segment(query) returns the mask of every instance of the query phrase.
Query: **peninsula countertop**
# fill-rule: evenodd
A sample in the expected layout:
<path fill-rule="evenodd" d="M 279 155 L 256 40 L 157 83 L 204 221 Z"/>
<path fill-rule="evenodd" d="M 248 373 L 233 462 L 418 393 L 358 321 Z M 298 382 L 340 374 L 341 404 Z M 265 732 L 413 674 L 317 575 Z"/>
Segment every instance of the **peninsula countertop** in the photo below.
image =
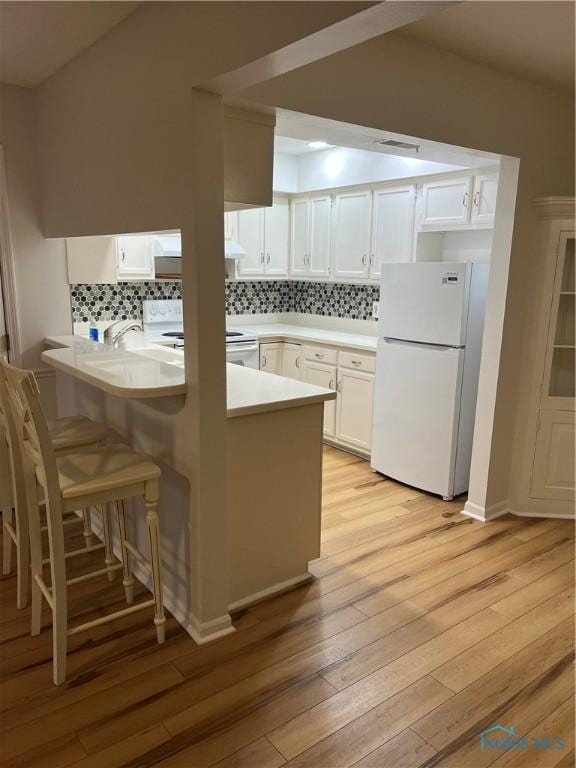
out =
<path fill-rule="evenodd" d="M 117 349 L 79 336 L 63 336 L 46 338 L 45 342 L 51 349 L 44 352 L 41 357 L 45 363 L 117 397 L 138 399 L 181 396 L 186 393 L 183 352 L 162 346 L 146 340 L 141 333 L 127 334 L 125 347 Z M 301 406 L 335 399 L 337 392 L 303 382 L 227 363 L 227 414 L 229 418 Z"/>

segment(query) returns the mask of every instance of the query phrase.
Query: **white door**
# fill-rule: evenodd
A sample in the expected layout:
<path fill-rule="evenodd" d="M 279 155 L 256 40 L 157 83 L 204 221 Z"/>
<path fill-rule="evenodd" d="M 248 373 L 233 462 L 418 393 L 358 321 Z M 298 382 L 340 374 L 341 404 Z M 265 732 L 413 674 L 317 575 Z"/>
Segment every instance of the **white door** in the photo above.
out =
<path fill-rule="evenodd" d="M 309 274 L 317 276 L 328 276 L 330 267 L 331 214 L 331 196 L 312 197 L 309 202 L 309 255 L 308 262 Z"/>
<path fill-rule="evenodd" d="M 150 235 L 126 235 L 117 237 L 117 278 L 122 281 L 135 280 L 154 279 L 154 266 L 152 252 L 152 239 Z"/>
<path fill-rule="evenodd" d="M 334 268 L 334 276 L 339 277 L 366 277 L 369 271 L 370 228 L 371 218 L 371 192 L 350 192 L 337 195 L 335 199 L 333 236 Z"/>
<path fill-rule="evenodd" d="M 464 351 L 445 347 L 410 344 L 380 339 L 378 344 L 371 454 L 371 466 L 378 471 L 408 485 L 445 496 L 452 496 L 453 490 L 461 386 Z"/>
<path fill-rule="evenodd" d="M 282 375 L 289 378 L 300 380 L 302 377 L 302 364 L 301 345 L 290 343 L 283 343 L 282 368 Z"/>
<path fill-rule="evenodd" d="M 291 218 L 290 226 L 291 230 L 290 245 L 290 270 L 291 274 L 306 274 L 308 271 L 308 249 L 309 237 L 308 233 L 309 203 L 308 199 L 296 199 L 291 202 Z"/>
<path fill-rule="evenodd" d="M 373 193 L 372 238 L 370 265 L 371 276 L 379 278 L 381 264 L 387 262 L 407 262 L 412 260 L 412 250 L 414 227 L 415 195 L 415 185 L 399 187 L 376 189 Z"/>
<path fill-rule="evenodd" d="M 238 223 L 238 213 L 235 211 L 231 211 L 229 212 L 225 212 L 224 217 L 224 233 L 225 239 L 237 241 L 238 239 L 238 231 L 237 227 Z"/>
<path fill-rule="evenodd" d="M 282 353 L 283 343 L 266 343 L 264 344 L 260 344 L 260 370 L 273 374 L 282 375 Z"/>
<path fill-rule="evenodd" d="M 338 368 L 338 393 L 336 427 L 336 439 L 354 446 L 366 451 L 370 450 L 372 435 L 372 415 L 374 380 L 374 374 Z"/>
<path fill-rule="evenodd" d="M 472 203 L 471 220 L 473 224 L 482 225 L 488 227 L 492 227 L 494 223 L 496 204 L 498 181 L 498 176 L 495 174 L 483 174 L 474 177 L 474 186 Z"/>
<path fill-rule="evenodd" d="M 422 193 L 422 214 L 420 223 L 422 228 L 438 228 L 456 226 L 469 223 L 470 200 L 471 190 L 471 176 L 462 178 L 424 183 Z"/>
<path fill-rule="evenodd" d="M 243 276 L 252 275 L 260 275 L 264 273 L 264 251 L 263 210 L 259 208 L 254 209 L 244 210 L 238 213 L 238 241 L 246 251 L 245 257 L 239 258 L 237 264 L 238 274 Z"/>
<path fill-rule="evenodd" d="M 264 210 L 264 233 L 265 255 L 265 268 L 266 274 L 275 275 L 286 275 L 288 268 L 289 209 L 289 201 L 283 199 L 275 201 L 272 207 Z"/>
<path fill-rule="evenodd" d="M 466 322 L 466 304 L 470 279 L 470 265 L 463 263 L 424 262 L 403 264 L 382 264 L 379 321 L 379 336 L 449 346 L 461 346 L 465 344 Z"/>
<path fill-rule="evenodd" d="M 549 411 L 541 410 L 535 449 L 532 483 L 531 496 L 538 498 L 564 500 L 570 501 L 574 499 L 575 479 L 575 417 L 574 412 L 566 411 Z"/>
<path fill-rule="evenodd" d="M 336 366 L 329 365 L 322 363 L 317 363 L 309 361 L 305 361 L 303 367 L 303 379 L 307 382 L 322 387 L 335 390 L 336 386 L 336 381 L 337 371 Z M 335 433 L 335 426 L 336 406 L 335 401 L 327 401 L 324 406 L 324 434 L 330 437 L 334 437 Z"/>

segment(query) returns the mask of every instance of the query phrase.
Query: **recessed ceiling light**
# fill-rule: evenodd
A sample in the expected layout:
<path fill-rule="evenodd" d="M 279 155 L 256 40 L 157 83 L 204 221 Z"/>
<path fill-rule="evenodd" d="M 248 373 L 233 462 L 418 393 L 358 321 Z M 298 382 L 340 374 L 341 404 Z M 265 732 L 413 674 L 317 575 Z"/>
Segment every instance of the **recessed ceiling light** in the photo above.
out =
<path fill-rule="evenodd" d="M 313 149 L 324 149 L 330 146 L 327 142 L 323 141 L 312 141 L 308 143 L 308 146 Z"/>

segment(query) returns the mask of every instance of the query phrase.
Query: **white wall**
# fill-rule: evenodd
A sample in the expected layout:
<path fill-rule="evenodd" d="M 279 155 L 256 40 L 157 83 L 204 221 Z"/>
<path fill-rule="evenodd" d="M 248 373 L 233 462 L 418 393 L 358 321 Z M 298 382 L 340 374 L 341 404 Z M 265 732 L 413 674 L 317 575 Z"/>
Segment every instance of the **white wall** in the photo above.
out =
<path fill-rule="evenodd" d="M 41 228 L 37 154 L 35 96 L 31 90 L 2 85 L 0 89 L 0 140 L 5 150 L 10 223 L 15 263 L 15 274 L 22 355 L 21 363 L 26 367 L 37 369 L 41 367 L 40 353 L 43 349 L 42 341 L 45 336 L 70 333 L 72 325 L 64 240 L 44 240 Z M 48 381 L 43 389 L 48 399 L 52 398 Z"/>
<path fill-rule="evenodd" d="M 390 155 L 350 148 L 338 147 L 298 156 L 298 192 L 303 192 L 377 182 L 382 182 L 422 175 L 465 170 L 462 166 L 451 165 L 422 160 L 416 158 Z"/>
<path fill-rule="evenodd" d="M 273 185 L 274 192 L 294 193 L 298 193 L 298 160 L 297 156 L 285 154 L 286 153 L 274 152 Z"/>

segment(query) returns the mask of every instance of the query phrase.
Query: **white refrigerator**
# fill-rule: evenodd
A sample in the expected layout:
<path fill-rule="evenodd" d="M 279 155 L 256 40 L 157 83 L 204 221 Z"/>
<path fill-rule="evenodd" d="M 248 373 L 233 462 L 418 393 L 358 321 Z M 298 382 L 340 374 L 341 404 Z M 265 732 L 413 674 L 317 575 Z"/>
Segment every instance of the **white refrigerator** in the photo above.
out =
<path fill-rule="evenodd" d="M 450 499 L 468 489 L 488 273 L 488 264 L 424 262 L 420 263 L 390 263 L 382 265 L 371 462 L 373 469 L 400 482 Z"/>

